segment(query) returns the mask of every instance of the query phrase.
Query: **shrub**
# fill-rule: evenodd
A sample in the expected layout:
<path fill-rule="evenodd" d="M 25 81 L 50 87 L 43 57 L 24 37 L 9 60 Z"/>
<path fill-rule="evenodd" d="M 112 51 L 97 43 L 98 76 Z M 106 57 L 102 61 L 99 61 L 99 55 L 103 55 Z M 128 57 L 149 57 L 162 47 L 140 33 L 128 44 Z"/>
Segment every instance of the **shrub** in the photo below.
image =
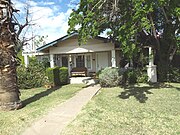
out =
<path fill-rule="evenodd" d="M 43 58 L 42 60 L 42 64 L 43 64 L 45 68 L 49 68 L 50 67 L 50 63 L 48 58 Z"/>
<path fill-rule="evenodd" d="M 122 74 L 119 73 L 119 69 L 118 68 L 114 68 L 108 67 L 103 70 L 101 72 L 99 76 L 99 81 L 101 86 L 104 87 L 114 87 L 119 85 L 122 80 Z"/>
<path fill-rule="evenodd" d="M 42 63 L 39 63 L 34 57 L 30 64 L 29 64 L 27 68 L 23 65 L 19 66 L 17 69 L 18 83 L 18 87 L 21 89 L 28 89 L 32 88 L 39 87 L 43 86 L 47 80 L 46 74 L 45 73 L 45 69 Z"/>
<path fill-rule="evenodd" d="M 52 68 L 47 68 L 46 70 L 46 74 L 48 78 L 48 83 L 51 85 L 55 86 L 59 86 L 60 85 L 59 72 L 59 67 L 56 67 Z"/>
<path fill-rule="evenodd" d="M 141 70 L 143 71 L 139 70 L 138 71 L 137 82 L 140 83 L 147 83 L 148 82 L 148 78 L 147 71 Z"/>
<path fill-rule="evenodd" d="M 60 83 L 61 85 L 68 84 L 69 80 L 67 79 L 69 79 L 68 72 L 68 68 L 66 67 L 60 67 L 59 70 L 59 75 Z"/>
<path fill-rule="evenodd" d="M 101 73 L 103 69 L 99 70 L 96 74 L 96 78 L 99 78 L 99 76 Z"/>
<path fill-rule="evenodd" d="M 137 74 L 136 70 L 128 70 L 127 74 L 128 80 L 128 84 L 132 84 L 137 83 Z"/>
<path fill-rule="evenodd" d="M 124 72 L 123 77 L 123 84 L 129 85 L 128 84 L 143 83 L 147 83 L 148 78 L 147 73 L 147 72 L 141 69 L 128 69 Z"/>
<path fill-rule="evenodd" d="M 180 69 L 179 68 L 171 67 L 169 70 L 168 77 L 167 81 L 169 82 L 173 82 L 180 83 Z"/>

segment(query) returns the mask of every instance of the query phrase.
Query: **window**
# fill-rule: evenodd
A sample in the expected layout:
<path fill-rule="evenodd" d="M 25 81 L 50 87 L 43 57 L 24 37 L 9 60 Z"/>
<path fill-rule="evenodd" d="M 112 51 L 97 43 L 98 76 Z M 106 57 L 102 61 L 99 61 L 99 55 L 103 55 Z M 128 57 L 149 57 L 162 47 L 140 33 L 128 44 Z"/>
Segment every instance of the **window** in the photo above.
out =
<path fill-rule="evenodd" d="M 80 55 L 76 57 L 76 67 L 85 67 L 85 64 L 84 55 Z"/>
<path fill-rule="evenodd" d="M 86 67 L 89 69 L 91 69 L 91 65 L 92 67 L 91 62 L 91 55 L 86 55 Z"/>

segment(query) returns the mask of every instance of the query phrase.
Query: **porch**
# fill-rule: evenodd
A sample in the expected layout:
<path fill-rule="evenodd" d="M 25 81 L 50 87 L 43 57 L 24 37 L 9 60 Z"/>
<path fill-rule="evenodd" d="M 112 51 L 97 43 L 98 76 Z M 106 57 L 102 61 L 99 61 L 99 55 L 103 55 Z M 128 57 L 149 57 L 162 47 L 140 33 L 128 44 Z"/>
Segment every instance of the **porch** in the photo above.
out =
<path fill-rule="evenodd" d="M 63 67 L 68 67 L 69 74 L 71 77 L 71 73 L 72 69 L 77 68 L 86 68 L 87 70 L 87 75 L 83 75 L 86 76 L 92 76 L 100 70 L 105 68 L 108 67 L 117 67 L 120 60 L 119 59 L 120 52 L 118 50 L 114 50 L 114 49 L 110 51 L 97 52 L 85 53 L 80 53 L 62 54 L 50 54 L 50 67 L 52 68 L 56 66 Z"/>

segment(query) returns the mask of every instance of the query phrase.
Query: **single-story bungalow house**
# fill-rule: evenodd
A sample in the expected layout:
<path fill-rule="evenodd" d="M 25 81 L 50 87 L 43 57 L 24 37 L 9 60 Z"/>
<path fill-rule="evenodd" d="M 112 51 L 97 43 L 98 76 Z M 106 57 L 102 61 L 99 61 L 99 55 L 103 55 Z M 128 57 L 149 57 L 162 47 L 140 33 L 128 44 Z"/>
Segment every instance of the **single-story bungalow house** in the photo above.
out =
<path fill-rule="evenodd" d="M 56 40 L 42 46 L 36 49 L 36 52 L 33 54 L 35 55 L 40 59 L 45 58 L 43 57 L 49 58 L 50 63 L 50 67 L 54 67 L 56 66 L 63 67 L 61 66 L 68 67 L 69 71 L 69 72 L 75 67 L 79 68 L 84 67 L 86 67 L 88 75 L 92 74 L 90 73 L 95 73 L 102 69 L 106 67 L 117 67 L 119 66 L 120 56 L 120 52 L 119 48 L 116 48 L 114 44 L 109 42 L 107 42 L 107 38 L 99 37 L 99 36 L 93 39 L 89 39 L 86 44 L 79 45 L 78 40 L 78 34 L 76 33 L 72 33 L 74 34 L 64 36 Z M 26 57 L 24 52 L 25 59 L 25 63 L 28 64 L 28 57 Z"/>
<path fill-rule="evenodd" d="M 89 39 L 86 44 L 79 45 L 78 40 L 78 34 L 76 33 L 72 33 L 74 34 L 64 36 L 56 40 L 37 48 L 35 52 L 28 53 L 24 52 L 23 54 L 26 67 L 27 66 L 29 62 L 28 61 L 28 56 L 30 56 L 34 55 L 40 59 L 47 58 L 49 59 L 50 65 L 52 68 L 56 66 L 63 67 L 68 67 L 69 74 L 71 77 L 71 72 L 73 68 L 84 68 L 84 66 L 87 70 L 87 76 L 92 76 L 90 75 L 96 73 L 100 70 L 106 67 L 119 67 L 120 65 L 121 53 L 119 47 L 111 42 L 108 42 L 108 39 L 103 37 L 98 36 L 92 39 Z M 156 67 L 154 64 L 153 58 L 150 57 L 149 61 L 149 65 L 147 67 L 147 73 L 149 77 L 149 81 L 153 82 L 157 82 L 157 78 Z M 152 49 L 153 48 L 149 47 L 149 56 L 153 55 L 152 54 Z"/>

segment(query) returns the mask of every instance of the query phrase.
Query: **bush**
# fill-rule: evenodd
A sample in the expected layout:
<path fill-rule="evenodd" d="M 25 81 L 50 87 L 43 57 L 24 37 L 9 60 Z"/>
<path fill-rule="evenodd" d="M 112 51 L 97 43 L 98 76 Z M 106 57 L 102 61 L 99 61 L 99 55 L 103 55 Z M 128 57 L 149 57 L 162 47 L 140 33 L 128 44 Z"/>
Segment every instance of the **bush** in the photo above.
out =
<path fill-rule="evenodd" d="M 128 80 L 128 84 L 132 84 L 137 83 L 137 72 L 134 70 L 128 70 L 127 74 Z"/>
<path fill-rule="evenodd" d="M 137 82 L 140 83 L 147 83 L 148 82 L 148 78 L 147 71 L 145 71 L 141 70 L 143 71 L 139 70 L 137 78 Z"/>
<path fill-rule="evenodd" d="M 55 67 L 53 68 L 47 68 L 46 70 L 46 74 L 48 78 L 48 83 L 53 86 L 59 86 L 60 85 L 59 72 L 59 67 Z"/>
<path fill-rule="evenodd" d="M 170 82 L 180 83 L 180 69 L 179 68 L 171 67 L 169 70 L 168 77 L 167 81 Z"/>
<path fill-rule="evenodd" d="M 47 79 L 45 72 L 45 68 L 44 68 L 43 64 L 38 62 L 37 59 L 33 58 L 33 62 L 32 60 L 30 64 L 29 64 L 27 68 L 23 65 L 19 66 L 17 69 L 18 83 L 18 87 L 21 89 L 28 89 L 37 87 L 41 87 L 42 86 L 46 83 Z"/>
<path fill-rule="evenodd" d="M 101 86 L 104 87 L 113 87 L 117 86 L 121 83 L 122 79 L 122 74 L 119 73 L 119 69 L 117 68 L 108 67 L 104 69 L 104 71 L 103 69 L 99 75 L 99 81 Z"/>
<path fill-rule="evenodd" d="M 61 85 L 68 84 L 69 80 L 67 79 L 69 79 L 68 72 L 68 68 L 66 67 L 60 67 L 59 70 L 59 75 L 60 83 Z"/>
<path fill-rule="evenodd" d="M 147 83 L 148 78 L 147 73 L 147 72 L 141 69 L 128 69 L 124 72 L 123 77 L 123 84 L 129 85 L 128 84 L 143 83 Z"/>
<path fill-rule="evenodd" d="M 103 69 L 99 70 L 96 74 L 96 78 L 99 78 L 100 73 L 101 75 L 102 70 L 105 70 Z"/>

